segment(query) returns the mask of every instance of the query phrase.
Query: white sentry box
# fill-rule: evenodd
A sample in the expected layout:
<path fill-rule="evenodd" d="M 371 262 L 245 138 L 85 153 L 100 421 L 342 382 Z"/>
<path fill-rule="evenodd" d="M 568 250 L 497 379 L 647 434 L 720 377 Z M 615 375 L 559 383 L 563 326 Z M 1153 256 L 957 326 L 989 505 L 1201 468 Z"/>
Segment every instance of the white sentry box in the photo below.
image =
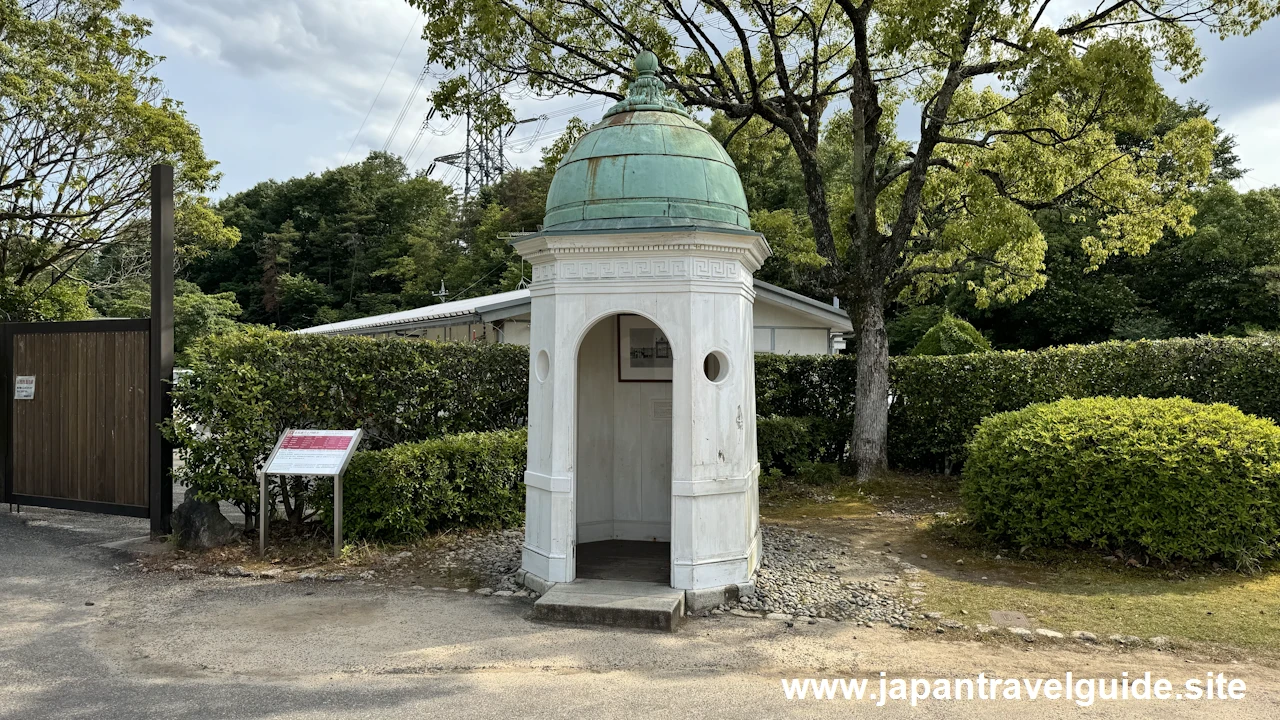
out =
<path fill-rule="evenodd" d="M 342 476 L 362 437 L 362 430 L 307 430 L 287 429 L 282 434 L 259 474 L 259 554 L 265 554 L 269 517 L 268 506 L 267 475 L 286 476 L 328 476 L 334 479 L 334 515 L 333 556 L 339 557 L 342 547 Z"/>

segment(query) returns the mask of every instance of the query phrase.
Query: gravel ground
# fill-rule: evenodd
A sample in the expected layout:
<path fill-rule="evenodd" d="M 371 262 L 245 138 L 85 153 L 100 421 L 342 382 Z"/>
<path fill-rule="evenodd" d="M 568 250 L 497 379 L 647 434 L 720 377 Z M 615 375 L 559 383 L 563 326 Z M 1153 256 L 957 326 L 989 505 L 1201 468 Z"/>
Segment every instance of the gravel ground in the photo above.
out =
<path fill-rule="evenodd" d="M 702 614 L 719 614 L 733 609 L 755 613 L 778 613 L 800 618 L 824 618 L 861 623 L 885 623 L 897 627 L 909 626 L 912 616 L 909 606 L 898 596 L 902 589 L 900 578 L 891 574 L 880 580 L 848 580 L 839 571 L 848 563 L 850 550 L 837 541 L 808 532 L 787 527 L 763 525 L 763 560 L 756 577 L 756 592 L 732 605 L 725 605 Z M 422 561 L 423 566 L 445 575 L 454 575 L 460 572 L 474 575 L 482 589 L 519 591 L 514 577 L 520 565 L 523 530 L 502 531 L 461 535 L 438 547 Z"/>
<path fill-rule="evenodd" d="M 443 575 L 472 574 L 480 588 L 501 591 L 517 591 L 521 589 L 514 578 L 520 567 L 524 530 L 520 528 L 482 533 L 473 533 L 460 535 L 440 545 L 422 559 L 422 566 Z"/>
<path fill-rule="evenodd" d="M 850 551 L 841 543 L 804 531 L 791 528 L 763 525 L 763 560 L 756 576 L 756 594 L 740 599 L 737 606 L 748 611 L 760 611 L 812 618 L 827 618 L 865 623 L 883 622 L 896 627 L 908 626 L 912 615 L 908 606 L 899 598 L 900 578 L 894 577 L 878 581 L 849 581 L 838 572 Z"/>

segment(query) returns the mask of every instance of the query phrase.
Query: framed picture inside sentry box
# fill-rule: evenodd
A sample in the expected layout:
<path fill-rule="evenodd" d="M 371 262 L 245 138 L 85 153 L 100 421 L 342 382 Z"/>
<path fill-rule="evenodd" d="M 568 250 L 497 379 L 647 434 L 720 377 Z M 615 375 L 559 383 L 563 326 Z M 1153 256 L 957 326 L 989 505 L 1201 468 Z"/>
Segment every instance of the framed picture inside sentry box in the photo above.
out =
<path fill-rule="evenodd" d="M 618 316 L 619 382 L 672 382 L 673 358 L 670 344 L 664 331 L 643 316 L 622 314 Z"/>

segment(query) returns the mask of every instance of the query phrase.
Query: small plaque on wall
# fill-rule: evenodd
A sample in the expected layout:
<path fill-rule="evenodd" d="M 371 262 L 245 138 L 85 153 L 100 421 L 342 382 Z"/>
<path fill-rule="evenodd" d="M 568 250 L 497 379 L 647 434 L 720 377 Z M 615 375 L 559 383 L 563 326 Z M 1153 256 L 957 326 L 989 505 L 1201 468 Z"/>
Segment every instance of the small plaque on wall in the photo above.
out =
<path fill-rule="evenodd" d="M 36 376 L 16 376 L 14 387 L 14 400 L 30 400 L 35 398 L 35 386 Z"/>
<path fill-rule="evenodd" d="M 659 420 L 664 419 L 671 419 L 673 415 L 673 402 L 670 400 L 654 400 L 651 404 L 651 419 Z"/>

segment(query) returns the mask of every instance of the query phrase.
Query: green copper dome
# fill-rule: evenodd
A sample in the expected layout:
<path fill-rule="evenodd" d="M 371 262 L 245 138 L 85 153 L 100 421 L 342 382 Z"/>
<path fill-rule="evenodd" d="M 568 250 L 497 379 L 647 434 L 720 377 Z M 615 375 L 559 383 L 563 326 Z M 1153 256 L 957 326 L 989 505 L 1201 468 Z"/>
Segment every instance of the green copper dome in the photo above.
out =
<path fill-rule="evenodd" d="M 631 83 L 627 97 L 605 113 L 604 119 L 576 141 L 558 167 L 548 193 L 543 230 L 582 230 L 633 229 L 686 226 L 750 229 L 746 200 L 736 168 L 720 143 L 692 118 L 681 104 L 666 95 L 663 83 L 655 77 L 657 59 L 646 50 L 636 58 L 637 78 Z"/>

